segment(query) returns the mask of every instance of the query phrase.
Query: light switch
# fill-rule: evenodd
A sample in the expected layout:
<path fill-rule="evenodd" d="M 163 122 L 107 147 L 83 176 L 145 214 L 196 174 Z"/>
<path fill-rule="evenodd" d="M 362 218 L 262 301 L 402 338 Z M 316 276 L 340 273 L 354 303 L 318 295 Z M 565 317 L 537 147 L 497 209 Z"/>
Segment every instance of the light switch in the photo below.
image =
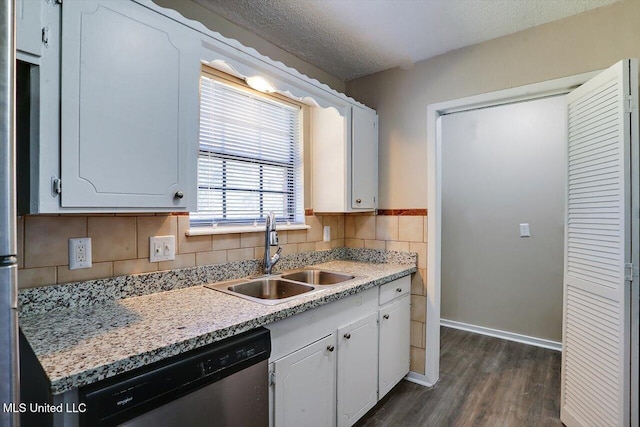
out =
<path fill-rule="evenodd" d="M 530 228 L 529 223 L 521 223 L 520 225 L 519 223 L 520 231 L 520 237 L 530 237 Z"/>
<path fill-rule="evenodd" d="M 150 238 L 150 242 L 149 246 L 150 250 L 150 254 L 149 258 L 150 262 L 169 261 L 175 259 L 175 236 L 154 236 Z"/>

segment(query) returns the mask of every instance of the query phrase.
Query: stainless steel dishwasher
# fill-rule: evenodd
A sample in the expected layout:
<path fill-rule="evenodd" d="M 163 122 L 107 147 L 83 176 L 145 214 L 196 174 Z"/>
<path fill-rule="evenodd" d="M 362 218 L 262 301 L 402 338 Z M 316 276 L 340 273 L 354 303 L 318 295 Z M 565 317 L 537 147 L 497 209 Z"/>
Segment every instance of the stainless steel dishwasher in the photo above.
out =
<path fill-rule="evenodd" d="M 87 410 L 80 417 L 80 426 L 168 426 L 224 426 L 268 426 L 268 359 L 271 348 L 269 331 L 264 328 L 259 328 L 174 357 L 168 360 L 79 389 L 79 401 L 85 403 Z"/>

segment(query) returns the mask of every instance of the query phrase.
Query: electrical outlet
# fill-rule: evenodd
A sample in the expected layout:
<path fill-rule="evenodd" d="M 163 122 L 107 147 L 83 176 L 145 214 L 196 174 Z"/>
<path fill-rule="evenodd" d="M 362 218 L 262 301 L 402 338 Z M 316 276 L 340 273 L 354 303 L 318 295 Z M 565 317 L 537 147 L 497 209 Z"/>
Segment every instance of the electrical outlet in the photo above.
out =
<path fill-rule="evenodd" d="M 69 269 L 71 270 L 88 268 L 92 268 L 91 243 L 91 238 L 71 238 L 69 241 L 68 252 L 69 250 Z"/>
<path fill-rule="evenodd" d="M 325 242 L 329 242 L 331 239 L 331 227 L 329 226 L 324 226 L 323 229 L 323 241 Z"/>
<path fill-rule="evenodd" d="M 150 242 L 149 246 L 150 250 L 150 254 L 149 258 L 150 262 L 169 261 L 175 259 L 175 236 L 154 236 L 150 238 Z"/>

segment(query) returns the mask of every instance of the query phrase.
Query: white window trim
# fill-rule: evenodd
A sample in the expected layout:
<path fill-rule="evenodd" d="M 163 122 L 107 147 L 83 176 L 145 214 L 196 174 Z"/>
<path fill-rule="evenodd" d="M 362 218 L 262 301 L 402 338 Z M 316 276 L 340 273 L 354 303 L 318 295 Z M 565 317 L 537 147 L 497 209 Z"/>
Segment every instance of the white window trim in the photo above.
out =
<path fill-rule="evenodd" d="M 242 80 L 232 75 L 226 73 L 203 63 L 200 75 L 229 84 L 248 92 L 253 92 L 260 96 L 275 99 L 282 103 L 297 107 L 301 109 L 300 114 L 304 114 L 302 110 L 307 107 L 304 103 L 278 93 L 272 93 L 266 94 L 255 90 L 250 87 Z M 264 221 L 252 225 L 244 224 L 229 225 L 221 224 L 215 224 L 211 226 L 190 226 L 185 234 L 186 236 L 213 235 L 237 233 L 249 233 L 263 231 L 264 227 Z M 305 172 L 304 155 L 302 152 L 299 170 L 301 177 L 300 199 L 302 203 L 302 218 L 301 222 L 289 222 L 277 225 L 278 230 L 299 230 L 311 228 L 304 223 L 305 177 Z M 304 147 L 304 139 L 300 141 L 301 147 Z"/>
<path fill-rule="evenodd" d="M 225 234 L 265 232 L 265 227 L 264 223 L 259 223 L 255 225 L 231 226 L 227 226 L 223 225 L 211 227 L 193 227 L 188 229 L 185 234 L 187 236 L 216 235 Z M 293 223 L 291 224 L 277 224 L 277 231 L 300 230 L 304 230 L 312 228 L 308 225 L 304 224 Z"/>

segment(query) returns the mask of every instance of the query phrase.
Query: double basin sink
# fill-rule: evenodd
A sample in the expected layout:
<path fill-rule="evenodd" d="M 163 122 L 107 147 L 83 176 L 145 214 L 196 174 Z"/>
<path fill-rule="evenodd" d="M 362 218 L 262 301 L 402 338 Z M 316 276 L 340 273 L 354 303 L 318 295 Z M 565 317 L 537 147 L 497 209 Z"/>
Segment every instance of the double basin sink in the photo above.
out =
<path fill-rule="evenodd" d="M 347 274 L 315 269 L 305 269 L 272 276 L 266 276 L 250 279 L 242 279 L 224 282 L 219 284 L 205 285 L 205 287 L 264 304 L 271 305 L 282 303 L 311 292 L 316 291 L 354 279 L 355 276 Z"/>

